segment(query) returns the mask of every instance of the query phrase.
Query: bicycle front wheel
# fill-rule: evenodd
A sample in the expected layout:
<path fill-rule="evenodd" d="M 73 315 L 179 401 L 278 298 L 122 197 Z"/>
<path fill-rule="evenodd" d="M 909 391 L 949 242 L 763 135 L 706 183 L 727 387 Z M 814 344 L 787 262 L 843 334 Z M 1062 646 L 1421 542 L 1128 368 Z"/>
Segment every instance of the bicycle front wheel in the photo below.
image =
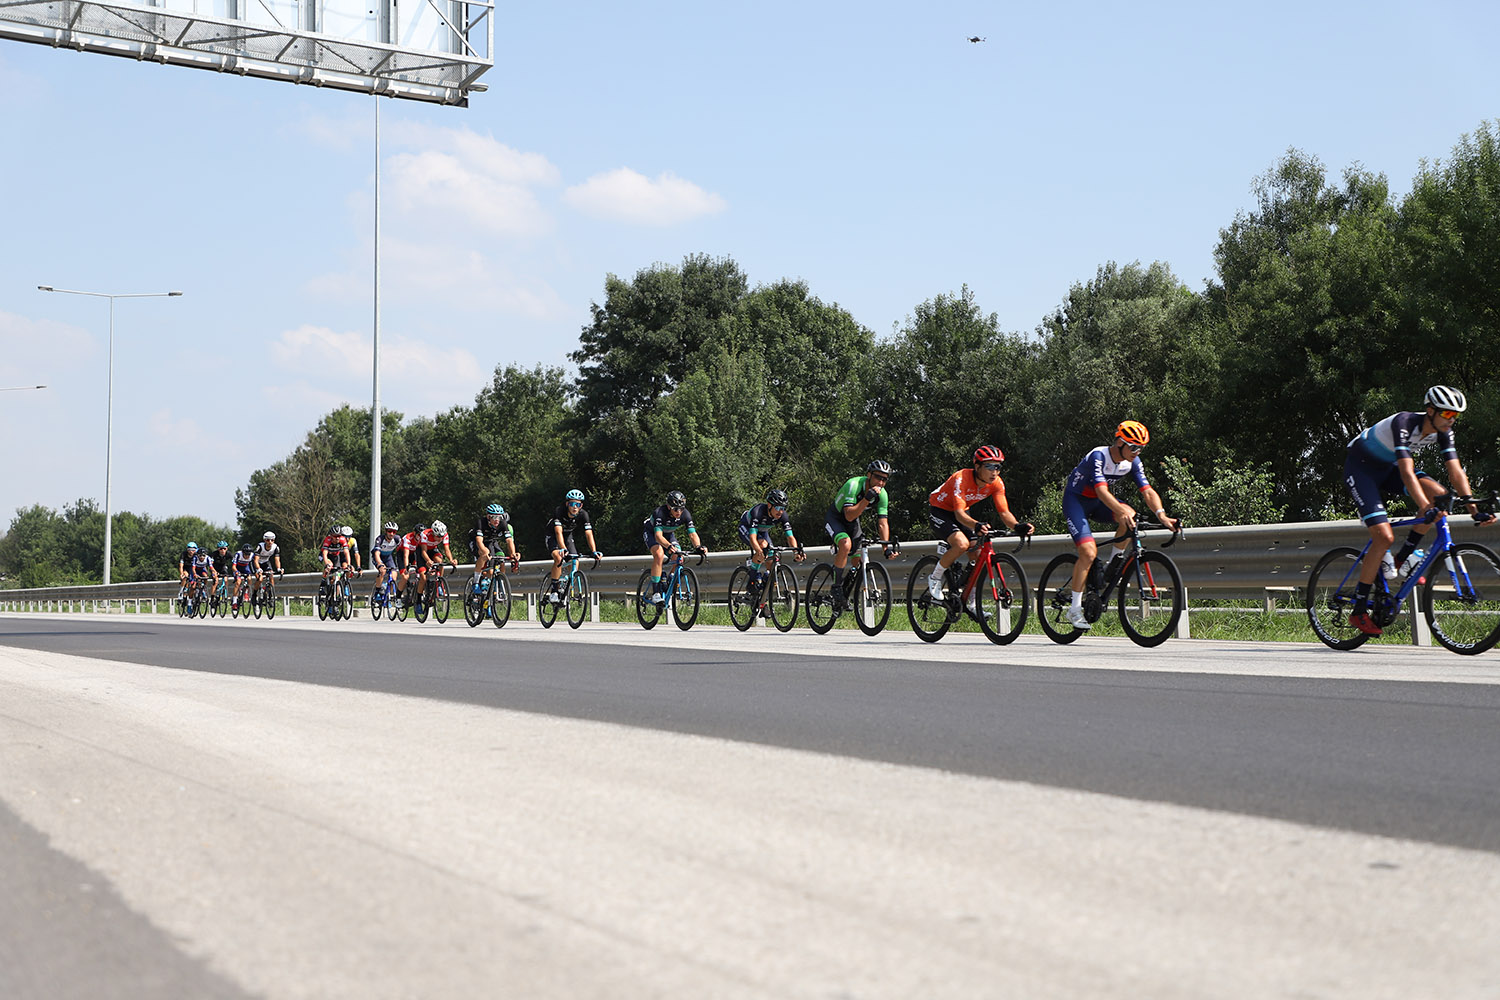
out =
<path fill-rule="evenodd" d="M 692 627 L 698 615 L 700 600 L 696 575 L 692 569 L 682 565 L 679 570 L 678 578 L 672 596 L 672 605 L 674 618 L 679 629 L 686 631 Z"/>
<path fill-rule="evenodd" d="M 836 575 L 834 567 L 826 563 L 820 563 L 811 571 L 805 597 L 806 611 L 810 627 L 818 634 L 825 634 L 831 630 L 839 614 L 834 601 L 833 591 Z"/>
<path fill-rule="evenodd" d="M 1170 557 L 1160 552 L 1148 551 L 1141 554 L 1139 560 L 1122 575 L 1119 585 L 1118 610 L 1124 631 L 1137 644 L 1148 648 L 1160 645 L 1174 634 L 1183 610 L 1183 589 L 1179 572 Z"/>
<path fill-rule="evenodd" d="M 910 625 L 915 634 L 925 642 L 935 642 L 942 638 L 950 628 L 948 609 L 945 601 L 934 601 L 928 586 L 927 579 L 939 563 L 937 556 L 925 556 L 913 568 L 907 582 L 906 603 Z"/>
<path fill-rule="evenodd" d="M 433 613 L 439 623 L 446 623 L 450 614 L 450 597 L 445 578 L 440 576 L 437 580 L 434 589 L 432 608 Z"/>
<path fill-rule="evenodd" d="M 1365 643 L 1370 637 L 1349 622 L 1359 576 L 1361 553 L 1352 547 L 1339 547 L 1325 554 L 1312 571 L 1307 587 L 1306 608 L 1313 631 L 1322 642 L 1334 649 L 1351 650 Z"/>
<path fill-rule="evenodd" d="M 987 637 L 996 644 L 1008 644 L 1014 641 L 1023 630 L 1029 612 L 1029 601 L 1026 577 L 1020 563 L 1008 553 L 993 553 L 991 567 L 980 569 L 975 584 L 976 606 L 981 627 Z"/>
<path fill-rule="evenodd" d="M 511 591 L 507 580 L 502 574 L 498 573 L 492 578 L 489 609 L 490 617 L 496 628 L 501 628 L 507 623 L 511 615 Z"/>
<path fill-rule="evenodd" d="M 753 623 L 758 609 L 758 599 L 752 596 L 750 589 L 750 570 L 742 565 L 735 569 L 731 576 L 728 591 L 728 607 L 732 623 L 739 631 L 747 631 Z"/>
<path fill-rule="evenodd" d="M 480 579 L 476 574 L 469 577 L 464 587 L 463 610 L 466 623 L 472 628 L 477 626 L 483 618 L 485 610 L 485 597 L 479 590 Z"/>
<path fill-rule="evenodd" d="M 1078 557 L 1073 553 L 1064 553 L 1051 560 L 1043 571 L 1037 592 L 1038 614 L 1043 631 L 1051 640 L 1060 644 L 1069 644 L 1084 634 L 1070 623 L 1067 616 L 1071 603 L 1071 577 Z"/>
<path fill-rule="evenodd" d="M 652 600 L 656 595 L 656 585 L 651 578 L 651 570 L 643 570 L 638 581 L 636 606 L 635 611 L 638 621 L 647 631 L 656 625 L 663 611 L 663 605 Z"/>
<path fill-rule="evenodd" d="M 583 571 L 578 571 L 573 574 L 567 599 L 566 616 L 569 626 L 574 629 L 579 628 L 583 622 L 588 609 L 589 601 L 589 587 L 586 575 Z"/>
<path fill-rule="evenodd" d="M 1429 566 L 1422 592 L 1424 613 L 1433 635 L 1441 645 L 1454 652 L 1466 655 L 1479 654 L 1492 648 L 1500 638 L 1500 557 L 1482 544 L 1464 543 L 1455 545 Z"/>
<path fill-rule="evenodd" d="M 867 561 L 867 566 L 858 574 L 853 597 L 856 620 L 862 632 L 869 636 L 877 635 L 884 629 L 890 613 L 892 601 L 890 576 L 884 566 L 872 561 Z"/>
<path fill-rule="evenodd" d="M 766 604 L 771 620 L 779 631 L 786 632 L 793 628 L 797 619 L 799 607 L 799 596 L 798 585 L 795 573 L 790 567 L 779 564 L 773 580 L 768 579 L 763 586 L 773 587 L 766 600 Z"/>

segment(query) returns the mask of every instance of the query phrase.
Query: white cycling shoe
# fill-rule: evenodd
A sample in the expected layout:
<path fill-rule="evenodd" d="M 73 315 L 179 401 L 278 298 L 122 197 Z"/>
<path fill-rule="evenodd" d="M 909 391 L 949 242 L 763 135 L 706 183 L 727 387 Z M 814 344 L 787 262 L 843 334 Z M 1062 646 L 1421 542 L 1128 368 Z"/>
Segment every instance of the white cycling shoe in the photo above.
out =
<path fill-rule="evenodd" d="M 1091 624 L 1087 619 L 1083 610 L 1081 607 L 1069 607 L 1066 614 L 1067 620 L 1074 628 L 1085 632 L 1091 628 Z"/>
<path fill-rule="evenodd" d="M 943 571 L 939 568 L 927 577 L 928 589 L 932 599 L 936 601 L 943 601 Z"/>

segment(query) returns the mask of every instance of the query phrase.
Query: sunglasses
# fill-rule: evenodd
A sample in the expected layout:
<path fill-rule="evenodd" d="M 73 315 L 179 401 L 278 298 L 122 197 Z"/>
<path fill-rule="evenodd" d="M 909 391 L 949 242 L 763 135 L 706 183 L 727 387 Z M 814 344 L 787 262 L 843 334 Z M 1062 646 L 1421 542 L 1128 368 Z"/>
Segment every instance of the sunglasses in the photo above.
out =
<path fill-rule="evenodd" d="M 1121 447 L 1132 451 L 1139 452 L 1143 450 L 1144 445 L 1127 442 L 1122 442 Z"/>
<path fill-rule="evenodd" d="M 1441 418 L 1447 420 L 1451 420 L 1456 419 L 1459 415 L 1459 411 L 1451 410 L 1438 410 L 1436 415 Z"/>
<path fill-rule="evenodd" d="M 982 470 L 994 471 L 996 472 L 1000 471 L 1002 467 L 1000 463 L 992 462 L 986 462 L 988 463 L 983 463 L 978 467 Z"/>
<path fill-rule="evenodd" d="M 581 505 L 581 501 L 567 501 L 566 506 L 570 508 L 580 508 L 582 504 Z"/>

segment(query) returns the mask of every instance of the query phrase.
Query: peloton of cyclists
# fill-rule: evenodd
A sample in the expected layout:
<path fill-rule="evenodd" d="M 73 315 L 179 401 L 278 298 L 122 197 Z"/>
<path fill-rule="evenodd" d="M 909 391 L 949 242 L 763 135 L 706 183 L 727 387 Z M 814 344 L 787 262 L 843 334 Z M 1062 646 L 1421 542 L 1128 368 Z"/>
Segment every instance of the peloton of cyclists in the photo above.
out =
<path fill-rule="evenodd" d="M 1405 492 L 1423 513 L 1431 512 L 1436 500 L 1449 491 L 1416 465 L 1412 453 L 1436 446 L 1452 485 L 1464 496 L 1471 495 L 1470 485 L 1456 451 L 1453 429 L 1458 416 L 1468 408 L 1463 392 L 1443 385 L 1429 387 L 1424 400 L 1426 412 L 1402 411 L 1389 416 L 1362 431 L 1347 446 L 1344 481 L 1373 540 L 1362 562 L 1349 624 L 1367 635 L 1378 636 L 1384 631 L 1368 614 L 1370 594 L 1378 571 L 1391 581 L 1408 574 L 1420 564 L 1424 555 L 1417 551 L 1424 535 L 1431 529 L 1431 521 L 1415 525 L 1393 557 L 1389 550 L 1395 539 L 1383 501 L 1384 495 Z M 1467 506 L 1477 525 L 1492 522 L 1494 518 L 1470 502 Z"/>
<path fill-rule="evenodd" d="M 1091 520 L 1117 524 L 1114 559 L 1123 558 L 1127 535 L 1134 527 L 1136 510 L 1112 496 L 1111 485 L 1130 476 L 1139 488 L 1141 496 L 1158 521 L 1173 531 L 1177 530 L 1178 522 L 1167 515 L 1160 497 L 1150 485 L 1143 470 L 1140 453 L 1149 442 L 1149 432 L 1143 423 L 1126 419 L 1118 425 L 1112 443 L 1091 450 L 1065 480 L 1062 504 L 1069 533 L 1075 544 L 1078 557 L 1071 578 L 1071 604 L 1067 614 L 1068 621 L 1075 629 L 1086 630 L 1091 628 L 1081 604 L 1089 571 L 1097 557 L 1097 546 L 1092 533 Z"/>
<path fill-rule="evenodd" d="M 958 559 L 966 554 L 976 538 L 988 534 L 992 527 L 969 514 L 971 507 L 987 499 L 991 501 L 1001 521 L 1010 529 L 1019 529 L 1019 534 L 1028 535 L 1034 531 L 1033 524 L 1019 522 L 1009 508 L 1004 484 L 999 475 L 1005 455 L 997 445 L 983 445 L 974 452 L 972 467 L 955 472 L 940 487 L 929 494 L 929 518 L 935 537 L 947 543 L 947 551 L 940 556 L 937 565 L 927 579 L 929 592 L 935 601 L 943 600 L 943 575 Z"/>

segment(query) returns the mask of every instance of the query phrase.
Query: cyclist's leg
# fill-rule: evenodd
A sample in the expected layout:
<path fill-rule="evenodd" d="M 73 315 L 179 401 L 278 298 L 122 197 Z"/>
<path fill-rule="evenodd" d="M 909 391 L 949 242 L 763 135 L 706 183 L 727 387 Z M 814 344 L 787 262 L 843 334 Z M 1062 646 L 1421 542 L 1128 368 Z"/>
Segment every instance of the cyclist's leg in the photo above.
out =
<path fill-rule="evenodd" d="M 475 535 L 470 541 L 470 549 L 475 558 L 475 574 L 482 577 L 488 563 L 489 551 L 485 544 L 481 535 Z"/>
<path fill-rule="evenodd" d="M 1427 474 L 1419 470 L 1416 474 L 1423 495 L 1413 498 L 1419 511 L 1432 507 L 1438 499 L 1446 495 L 1448 490 Z M 1423 538 L 1432 528 L 1433 522 L 1424 522 L 1412 526 L 1407 537 L 1393 556 L 1394 566 L 1401 567 L 1407 558 L 1421 545 Z"/>
<path fill-rule="evenodd" d="M 952 512 L 935 506 L 929 506 L 929 520 L 935 537 L 947 543 L 949 549 L 939 557 L 938 564 L 939 571 L 947 570 L 961 557 L 968 552 L 970 545 L 970 536 L 968 531 L 958 523 Z"/>
<path fill-rule="evenodd" d="M 1383 490 L 1395 469 L 1373 466 L 1351 455 L 1346 458 L 1344 473 L 1345 485 L 1356 504 L 1361 517 L 1371 536 L 1371 542 L 1361 566 L 1356 594 L 1355 611 L 1361 611 L 1366 606 L 1369 592 L 1379 573 L 1382 560 L 1395 540 L 1383 499 Z M 1395 490 L 1402 490 L 1397 472 Z"/>
<path fill-rule="evenodd" d="M 553 564 L 550 575 L 554 588 L 560 579 L 563 561 L 567 550 L 571 545 L 571 539 L 564 537 L 562 548 L 558 548 L 558 542 L 555 536 L 548 538 L 548 548 Z"/>
<path fill-rule="evenodd" d="M 1073 607 L 1081 607 L 1081 599 L 1090 569 L 1097 555 L 1097 546 L 1093 536 L 1090 518 L 1097 510 L 1102 509 L 1108 517 L 1108 508 L 1096 499 L 1080 497 L 1065 491 L 1062 505 L 1069 533 L 1074 542 L 1077 556 L 1070 583 Z"/>
<path fill-rule="evenodd" d="M 835 583 L 837 589 L 842 577 L 842 572 L 847 565 L 854 541 L 860 537 L 861 531 L 858 521 L 849 522 L 831 508 L 825 517 L 825 531 L 832 541 L 835 549 L 834 558 L 834 566 L 837 571 Z"/>

